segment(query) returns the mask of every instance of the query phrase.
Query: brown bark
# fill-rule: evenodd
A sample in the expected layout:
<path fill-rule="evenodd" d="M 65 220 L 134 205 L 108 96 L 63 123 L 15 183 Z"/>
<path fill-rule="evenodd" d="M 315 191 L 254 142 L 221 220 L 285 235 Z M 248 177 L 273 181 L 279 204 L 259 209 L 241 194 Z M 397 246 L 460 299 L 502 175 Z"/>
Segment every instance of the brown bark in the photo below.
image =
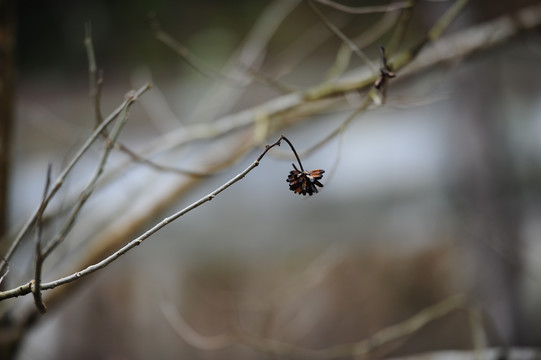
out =
<path fill-rule="evenodd" d="M 11 132 L 13 121 L 14 112 L 15 72 L 14 58 L 15 20 L 15 1 L 11 0 L 0 0 L 0 242 L 7 232 L 8 204 L 8 194 L 11 151 L 10 152 L 11 138 Z"/>
<path fill-rule="evenodd" d="M 14 116 L 15 84 L 14 46 L 15 40 L 15 0 L 0 0 L 0 249 L 6 248 L 8 244 L 3 241 L 7 233 L 8 215 L 8 203 L 10 170 L 11 160 L 11 134 Z M 0 326 L 0 359 L 7 359 L 13 358 L 20 343 L 21 336 L 17 333 L 17 328 L 13 328 L 9 323 L 9 319 L 4 319 Z"/>

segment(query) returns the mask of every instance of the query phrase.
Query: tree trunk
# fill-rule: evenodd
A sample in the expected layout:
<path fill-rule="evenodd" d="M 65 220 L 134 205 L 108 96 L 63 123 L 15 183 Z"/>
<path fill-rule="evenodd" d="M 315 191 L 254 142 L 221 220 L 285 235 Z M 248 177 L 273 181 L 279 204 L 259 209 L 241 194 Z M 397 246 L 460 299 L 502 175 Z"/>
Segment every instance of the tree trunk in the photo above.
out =
<path fill-rule="evenodd" d="M 15 27 L 15 0 L 0 0 L 0 240 L 1 242 L 7 232 L 8 204 L 8 193 L 11 156 L 11 130 L 13 122 L 14 109 L 15 75 L 14 55 Z M 0 244 L 0 248 L 4 247 Z"/>

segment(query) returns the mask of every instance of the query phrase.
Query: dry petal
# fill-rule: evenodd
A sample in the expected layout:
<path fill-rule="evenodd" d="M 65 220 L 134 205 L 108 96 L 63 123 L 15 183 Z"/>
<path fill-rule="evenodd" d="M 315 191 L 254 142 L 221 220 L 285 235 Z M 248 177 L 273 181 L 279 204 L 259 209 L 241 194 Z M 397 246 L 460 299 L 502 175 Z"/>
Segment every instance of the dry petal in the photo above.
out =
<path fill-rule="evenodd" d="M 291 170 L 289 175 L 286 181 L 289 183 L 290 190 L 297 194 L 302 194 L 303 196 L 307 194 L 310 196 L 314 193 L 318 193 L 317 187 L 324 187 L 319 181 L 322 177 L 325 171 L 321 169 L 318 169 L 310 171 L 305 170 L 300 172 L 293 163 L 294 170 Z"/>

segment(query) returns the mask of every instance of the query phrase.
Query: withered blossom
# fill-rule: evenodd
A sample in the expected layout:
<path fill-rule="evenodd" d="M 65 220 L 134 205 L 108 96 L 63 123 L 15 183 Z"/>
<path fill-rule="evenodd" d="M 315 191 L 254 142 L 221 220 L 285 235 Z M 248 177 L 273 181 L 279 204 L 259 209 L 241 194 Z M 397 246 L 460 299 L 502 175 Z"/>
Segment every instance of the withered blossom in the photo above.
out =
<path fill-rule="evenodd" d="M 302 194 L 303 196 L 307 194 L 310 196 L 314 193 L 318 193 L 317 187 L 324 187 L 319 180 L 323 177 L 324 170 L 320 169 L 312 170 L 311 171 L 305 170 L 299 170 L 293 163 L 294 170 L 291 170 L 289 175 L 286 181 L 289 183 L 290 190 L 297 194 Z"/>

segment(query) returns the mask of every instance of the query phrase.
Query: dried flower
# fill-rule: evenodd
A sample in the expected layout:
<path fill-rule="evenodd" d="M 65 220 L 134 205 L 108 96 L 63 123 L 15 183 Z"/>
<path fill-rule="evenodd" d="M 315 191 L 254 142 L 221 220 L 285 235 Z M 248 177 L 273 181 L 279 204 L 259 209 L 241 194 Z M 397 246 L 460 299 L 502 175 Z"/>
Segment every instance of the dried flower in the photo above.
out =
<path fill-rule="evenodd" d="M 300 168 L 300 171 L 293 163 L 292 165 L 294 169 L 290 173 L 286 181 L 289 183 L 290 190 L 297 194 L 302 194 L 303 196 L 307 194 L 311 196 L 314 193 L 318 193 L 317 187 L 324 187 L 319 181 L 323 177 L 324 170 L 320 169 L 310 171 L 304 170 L 302 163 L 292 143 L 283 134 L 280 139 L 286 141 L 295 155 Z"/>
<path fill-rule="evenodd" d="M 294 169 L 290 173 L 286 181 L 289 183 L 290 190 L 297 194 L 302 194 L 303 196 L 307 194 L 311 196 L 314 192 L 318 194 L 317 186 L 322 187 L 324 186 L 319 181 L 322 177 L 325 171 L 321 169 L 314 170 L 310 171 L 304 170 L 300 170 L 293 164 Z"/>

